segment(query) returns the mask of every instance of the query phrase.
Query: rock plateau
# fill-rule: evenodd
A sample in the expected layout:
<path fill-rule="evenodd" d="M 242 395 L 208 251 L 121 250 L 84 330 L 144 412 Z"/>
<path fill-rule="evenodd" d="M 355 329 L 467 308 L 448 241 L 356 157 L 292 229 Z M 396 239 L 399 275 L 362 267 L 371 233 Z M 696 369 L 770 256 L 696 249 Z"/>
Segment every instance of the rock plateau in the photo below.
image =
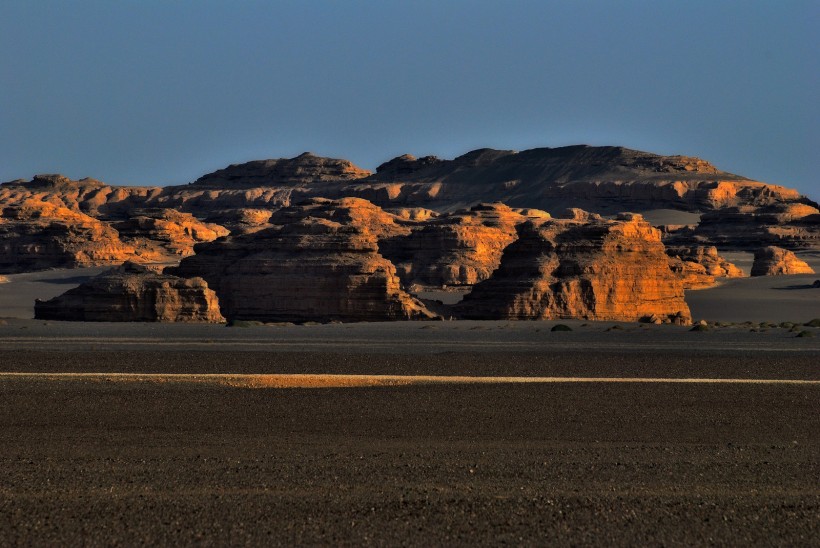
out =
<path fill-rule="evenodd" d="M 791 251 L 773 246 L 769 246 L 755 250 L 754 261 L 751 272 L 751 276 L 767 276 L 782 275 L 805 274 L 815 274 L 814 270 L 805 262 L 801 260 Z"/>
<path fill-rule="evenodd" d="M 50 300 L 35 302 L 35 318 L 49 320 L 127 322 L 202 322 L 217 323 L 224 322 L 215 294 L 201 278 L 185 279 L 159 273 L 144 266 L 128 262 L 121 266 L 106 272 L 63 294 Z"/>

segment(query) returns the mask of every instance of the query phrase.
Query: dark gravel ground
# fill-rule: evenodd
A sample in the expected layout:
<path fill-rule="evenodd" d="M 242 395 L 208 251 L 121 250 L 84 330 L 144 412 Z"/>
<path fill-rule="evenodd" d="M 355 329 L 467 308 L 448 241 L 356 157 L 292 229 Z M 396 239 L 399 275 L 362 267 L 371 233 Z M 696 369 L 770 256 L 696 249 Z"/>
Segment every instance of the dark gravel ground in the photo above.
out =
<path fill-rule="evenodd" d="M 302 544 L 453 545 L 498 544 L 553 545 L 816 545 L 820 534 L 820 385 L 748 385 L 598 384 L 410 386 L 373 388 L 256 390 L 203 385 L 21 380 L 0 380 L 0 545 Z M 140 351 L 57 352 L 0 350 L 2 371 L 280 372 L 526 375 L 684 376 L 818 379 L 817 353 L 602 352 L 460 353 L 393 355 L 312 353 Z"/>

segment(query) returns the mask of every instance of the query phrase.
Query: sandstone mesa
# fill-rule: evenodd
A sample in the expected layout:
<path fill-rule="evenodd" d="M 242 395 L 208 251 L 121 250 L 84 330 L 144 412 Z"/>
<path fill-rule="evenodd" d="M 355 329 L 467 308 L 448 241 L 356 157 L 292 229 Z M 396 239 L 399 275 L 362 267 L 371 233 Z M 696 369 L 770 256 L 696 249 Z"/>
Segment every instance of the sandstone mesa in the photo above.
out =
<path fill-rule="evenodd" d="M 139 272 L 133 264 L 90 283 L 81 291 L 49 305 L 38 303 L 39 313 L 57 315 L 60 307 L 74 311 L 63 316 L 105 318 L 100 302 L 131 302 L 108 315 L 113 321 L 218 321 L 223 318 L 268 321 L 359 321 L 445 317 L 635 319 L 686 323 L 691 319 L 682 292 L 712 286 L 718 278 L 742 276 L 742 271 L 722 257 L 721 252 L 778 245 L 782 251 L 759 251 L 754 272 L 769 275 L 808 272 L 789 250 L 820 251 L 820 211 L 815 203 L 793 190 L 724 172 L 702 159 L 682 156 L 663 156 L 617 147 L 579 146 L 515 151 L 480 149 L 450 160 L 406 155 L 393 158 L 370 173 L 345 160 L 303 154 L 294 158 L 256 161 L 228 166 L 187 185 L 160 187 L 115 187 L 93 179 L 72 180 L 55 174 L 0 185 L 0 273 L 11 273 L 62 267 L 118 265 L 126 261 L 169 266 L 165 274 Z M 636 215 L 618 213 L 649 211 L 667 209 L 697 213 L 701 221 L 688 225 L 665 225 L 658 231 Z M 410 293 L 420 289 L 454 288 L 473 290 L 457 307 L 421 301 Z M 107 296 L 95 303 L 91 291 Z M 156 298 L 168 304 L 158 313 Z M 185 280 L 202 278 L 189 288 Z"/>

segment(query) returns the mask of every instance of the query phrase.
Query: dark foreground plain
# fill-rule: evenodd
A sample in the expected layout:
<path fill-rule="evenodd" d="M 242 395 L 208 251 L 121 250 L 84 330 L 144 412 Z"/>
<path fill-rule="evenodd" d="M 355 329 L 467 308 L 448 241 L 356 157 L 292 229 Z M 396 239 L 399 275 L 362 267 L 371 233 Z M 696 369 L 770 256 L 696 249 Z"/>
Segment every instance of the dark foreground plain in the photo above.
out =
<path fill-rule="evenodd" d="M 255 389 L 206 384 L 0 376 L 0 545 L 269 544 L 335 544 L 418 545 L 440 544 L 623 545 L 816 545 L 820 529 L 820 384 L 707 384 L 635 383 L 432 385 L 363 388 Z M 284 373 L 371 373 L 409 375 L 553 376 L 820 380 L 816 338 L 794 340 L 783 333 L 756 333 L 772 350 L 742 350 L 747 334 L 691 333 L 669 328 L 670 350 L 658 349 L 665 331 L 546 334 L 531 324 L 506 328 L 498 323 L 462 334 L 463 345 L 440 351 L 415 348 L 409 335 L 391 351 L 356 343 L 356 333 L 367 329 L 367 340 L 381 341 L 378 326 L 354 327 L 342 354 L 303 339 L 306 327 L 223 330 L 243 344 L 178 342 L 151 349 L 146 340 L 130 346 L 126 337 L 109 343 L 88 333 L 94 343 L 65 330 L 59 342 L 41 337 L 34 324 L 11 324 L 0 335 L 1 372 Z M 450 327 L 439 324 L 438 331 L 410 326 L 429 347 Z M 348 327 L 316 327 L 314 343 Z M 601 343 L 569 345 L 563 334 Z M 486 344 L 510 338 L 509 350 Z M 35 336 L 22 338 L 18 331 L 27 326 Z M 299 335 L 288 345 L 287 333 Z"/>

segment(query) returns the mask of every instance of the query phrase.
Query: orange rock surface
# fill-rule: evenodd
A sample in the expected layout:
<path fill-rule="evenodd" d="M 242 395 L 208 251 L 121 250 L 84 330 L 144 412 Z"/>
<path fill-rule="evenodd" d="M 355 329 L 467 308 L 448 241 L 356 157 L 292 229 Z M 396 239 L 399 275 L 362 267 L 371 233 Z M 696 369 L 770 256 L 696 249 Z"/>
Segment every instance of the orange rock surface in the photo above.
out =
<path fill-rule="evenodd" d="M 194 256 L 184 259 L 178 268 L 166 270 L 181 276 L 202 276 L 218 294 L 223 314 L 232 320 L 287 321 L 368 321 L 422 319 L 436 317 L 402 289 L 393 264 L 379 254 L 377 236 L 401 229 L 389 214 L 362 200 L 349 199 L 340 201 L 318 200 L 280 210 L 270 220 L 276 226 L 199 245 Z"/>
<path fill-rule="evenodd" d="M 193 253 L 193 247 L 196 243 L 212 241 L 219 237 L 226 236 L 230 233 L 226 228 L 216 224 L 202 222 L 189 213 L 182 213 L 172 209 L 147 209 L 145 210 L 135 210 L 128 220 L 110 223 L 118 232 L 122 240 L 132 245 L 144 256 L 156 255 L 158 261 L 163 259 L 175 261 Z"/>
<path fill-rule="evenodd" d="M 767 276 L 782 275 L 805 274 L 815 274 L 814 270 L 805 262 L 800 259 L 791 251 L 773 246 L 769 246 L 755 250 L 754 261 L 751 272 L 751 276 Z"/>
<path fill-rule="evenodd" d="M 71 321 L 152 322 L 200 322 L 219 323 L 223 321 L 216 295 L 201 278 L 184 279 L 158 273 L 146 267 L 128 262 L 121 266 L 104 273 L 73 289 L 48 301 L 35 301 L 35 318 L 41 319 Z"/>
<path fill-rule="evenodd" d="M 394 263 L 405 285 L 441 286 L 471 285 L 487 279 L 498 266 L 504 249 L 517 238 L 515 226 L 529 219 L 548 219 L 550 214 L 536 210 L 514 210 L 503 204 L 479 204 L 469 209 L 437 217 L 420 224 L 409 234 L 381 241 L 380 246 L 382 253 Z"/>
<path fill-rule="evenodd" d="M 724 277 L 732 278 L 745 276 L 743 271 L 739 268 L 719 255 L 717 248 L 713 246 L 693 246 L 691 247 L 667 247 L 666 252 L 669 257 L 670 269 L 682 279 L 685 289 L 699 289 L 711 287 L 715 284 L 715 279 Z"/>
<path fill-rule="evenodd" d="M 677 323 L 691 323 L 691 315 L 684 299 L 683 282 L 669 269 L 667 256 L 658 231 L 643 220 L 640 215 L 626 214 L 613 221 L 592 217 L 586 220 L 577 220 L 577 218 L 524 223 L 518 227 L 518 240 L 506 248 L 499 267 L 488 280 L 476 285 L 471 293 L 454 308 L 464 318 L 501 319 L 544 319 L 577 318 L 592 320 L 635 321 L 653 316 Z"/>
<path fill-rule="evenodd" d="M 120 263 L 134 256 L 136 252 L 134 247 L 121 241 L 116 230 L 104 223 L 86 215 L 63 207 L 31 199 L 20 204 L 3 208 L 0 217 L 0 272 L 10 273 L 32 271 L 58 267 L 81 267 Z"/>

